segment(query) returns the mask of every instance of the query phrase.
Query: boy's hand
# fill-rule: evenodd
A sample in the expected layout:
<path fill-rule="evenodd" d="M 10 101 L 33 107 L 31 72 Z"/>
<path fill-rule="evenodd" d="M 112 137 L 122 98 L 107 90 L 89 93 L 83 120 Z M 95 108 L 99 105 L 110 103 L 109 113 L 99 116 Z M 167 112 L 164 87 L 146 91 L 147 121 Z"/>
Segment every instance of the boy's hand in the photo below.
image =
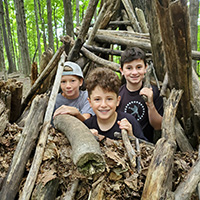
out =
<path fill-rule="evenodd" d="M 144 95 L 147 96 L 147 100 L 148 99 L 146 103 L 148 107 L 150 107 L 154 106 L 153 99 L 153 93 L 152 88 L 149 88 L 145 87 L 141 89 L 140 94 L 140 95 Z"/>
<path fill-rule="evenodd" d="M 54 113 L 53 118 L 55 118 L 55 116 L 59 115 L 62 114 L 60 115 L 65 114 L 69 114 L 75 116 L 79 115 L 80 113 L 78 109 L 74 107 L 63 105 L 59 107 Z"/>
<path fill-rule="evenodd" d="M 95 129 L 90 129 L 90 130 L 94 136 L 99 140 L 97 141 L 101 141 L 106 137 L 97 133 L 99 132 Z"/>
<path fill-rule="evenodd" d="M 121 119 L 123 120 L 117 122 L 119 126 L 120 129 L 124 129 L 128 131 L 126 132 L 131 136 L 133 136 L 132 126 L 129 121 L 125 118 Z"/>

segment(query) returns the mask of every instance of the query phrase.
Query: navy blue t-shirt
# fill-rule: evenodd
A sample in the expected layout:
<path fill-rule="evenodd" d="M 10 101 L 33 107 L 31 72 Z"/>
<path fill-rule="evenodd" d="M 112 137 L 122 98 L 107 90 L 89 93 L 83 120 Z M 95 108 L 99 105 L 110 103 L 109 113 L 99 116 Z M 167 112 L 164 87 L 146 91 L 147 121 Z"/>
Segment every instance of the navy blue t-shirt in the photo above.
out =
<path fill-rule="evenodd" d="M 96 115 L 95 115 L 84 121 L 85 125 L 90 129 L 95 129 L 97 130 L 99 134 L 103 135 L 111 139 L 118 139 L 114 136 L 114 132 L 121 132 L 121 130 L 118 125 L 117 122 L 118 121 L 123 120 L 121 119 L 126 118 L 132 125 L 133 135 L 134 135 L 138 138 L 140 138 L 147 141 L 147 139 L 144 135 L 142 131 L 142 129 L 140 125 L 135 118 L 136 117 L 131 116 L 130 114 L 121 112 L 117 112 L 117 118 L 115 124 L 110 129 L 106 131 L 102 131 L 99 127 L 97 122 L 97 118 Z"/>
<path fill-rule="evenodd" d="M 130 92 L 127 88 L 125 83 L 124 85 L 122 85 L 119 92 L 119 96 L 121 96 L 121 98 L 119 106 L 117 107 L 117 111 L 128 113 L 135 117 L 138 122 L 139 122 L 141 126 L 145 137 L 151 142 L 153 142 L 153 133 L 154 129 L 150 124 L 148 114 L 148 110 L 147 106 L 145 102 L 139 93 L 142 88 L 142 86 L 138 91 Z M 160 95 L 160 93 L 157 87 L 157 86 L 152 85 L 153 93 L 153 99 L 155 107 L 160 115 L 162 116 L 163 114 L 163 99 Z"/>

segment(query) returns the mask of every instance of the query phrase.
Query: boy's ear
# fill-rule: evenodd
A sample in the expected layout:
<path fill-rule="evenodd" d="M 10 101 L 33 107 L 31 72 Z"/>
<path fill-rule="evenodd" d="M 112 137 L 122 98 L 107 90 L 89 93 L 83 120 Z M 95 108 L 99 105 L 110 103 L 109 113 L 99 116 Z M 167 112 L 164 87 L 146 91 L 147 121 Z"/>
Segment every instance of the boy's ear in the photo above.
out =
<path fill-rule="evenodd" d="M 120 71 L 123 76 L 123 70 L 120 66 Z"/>
<path fill-rule="evenodd" d="M 87 100 L 89 101 L 90 106 L 91 108 L 91 100 L 88 96 Z"/>
<path fill-rule="evenodd" d="M 118 96 L 117 101 L 117 105 L 118 107 L 121 99 L 121 96 Z"/>
<path fill-rule="evenodd" d="M 81 78 L 80 81 L 80 85 L 78 86 L 82 86 L 83 84 L 83 78 Z"/>

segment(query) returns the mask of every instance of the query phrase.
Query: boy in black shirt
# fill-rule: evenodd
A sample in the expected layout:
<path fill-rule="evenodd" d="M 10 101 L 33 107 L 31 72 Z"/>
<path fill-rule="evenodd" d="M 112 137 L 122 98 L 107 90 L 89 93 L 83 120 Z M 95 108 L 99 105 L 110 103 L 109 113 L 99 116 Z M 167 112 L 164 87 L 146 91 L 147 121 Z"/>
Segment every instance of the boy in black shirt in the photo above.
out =
<path fill-rule="evenodd" d="M 126 49 L 121 56 L 121 66 L 120 70 L 122 74 L 126 80 L 126 84 L 122 85 L 120 89 L 119 94 L 121 96 L 121 100 L 119 105 L 116 111 L 121 111 L 127 113 L 129 113 L 135 117 L 142 127 L 143 132 L 145 137 L 151 142 L 153 142 L 153 134 L 154 130 L 159 130 L 161 129 L 163 110 L 163 100 L 161 96 L 157 87 L 152 85 L 150 88 L 143 87 L 143 81 L 146 71 L 147 66 L 145 53 L 139 48 L 135 47 L 131 47 Z M 145 102 L 141 95 L 144 95 L 148 97 L 148 101 Z"/>
<path fill-rule="evenodd" d="M 119 104 L 120 100 L 120 96 L 118 96 L 118 93 L 120 85 L 120 81 L 116 73 L 111 70 L 107 68 L 96 68 L 91 72 L 86 80 L 86 86 L 88 93 L 89 98 L 88 99 L 91 107 L 94 111 L 95 115 L 85 121 L 84 122 L 94 135 L 98 136 L 101 140 L 102 138 L 99 137 L 107 137 L 111 139 L 118 139 L 114 136 L 114 132 L 119 132 L 123 129 L 127 130 L 129 136 L 133 136 L 134 135 L 139 138 L 147 140 L 144 136 L 141 127 L 134 117 L 127 113 L 116 112 L 116 108 Z"/>

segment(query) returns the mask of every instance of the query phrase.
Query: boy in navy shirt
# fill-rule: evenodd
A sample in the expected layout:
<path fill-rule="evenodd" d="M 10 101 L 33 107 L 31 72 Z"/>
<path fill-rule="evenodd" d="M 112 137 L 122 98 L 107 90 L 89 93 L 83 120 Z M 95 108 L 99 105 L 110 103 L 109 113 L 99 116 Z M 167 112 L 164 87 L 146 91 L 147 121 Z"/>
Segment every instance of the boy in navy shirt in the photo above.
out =
<path fill-rule="evenodd" d="M 127 113 L 119 112 L 116 111 L 116 108 L 119 104 L 120 100 L 120 96 L 118 96 L 118 92 L 120 87 L 120 81 L 116 73 L 110 69 L 106 68 L 99 68 L 101 67 L 95 69 L 91 72 L 86 80 L 86 86 L 88 93 L 89 98 L 88 99 L 91 107 L 94 111 L 95 115 L 85 121 L 84 122 L 94 135 L 98 136 L 100 140 L 105 137 L 112 139 L 119 139 L 114 136 L 114 132 L 121 132 L 121 128 L 127 130 L 128 135 L 133 136 L 133 135 L 137 137 L 142 139 L 147 140 L 144 136 L 140 125 L 134 117 Z"/>

